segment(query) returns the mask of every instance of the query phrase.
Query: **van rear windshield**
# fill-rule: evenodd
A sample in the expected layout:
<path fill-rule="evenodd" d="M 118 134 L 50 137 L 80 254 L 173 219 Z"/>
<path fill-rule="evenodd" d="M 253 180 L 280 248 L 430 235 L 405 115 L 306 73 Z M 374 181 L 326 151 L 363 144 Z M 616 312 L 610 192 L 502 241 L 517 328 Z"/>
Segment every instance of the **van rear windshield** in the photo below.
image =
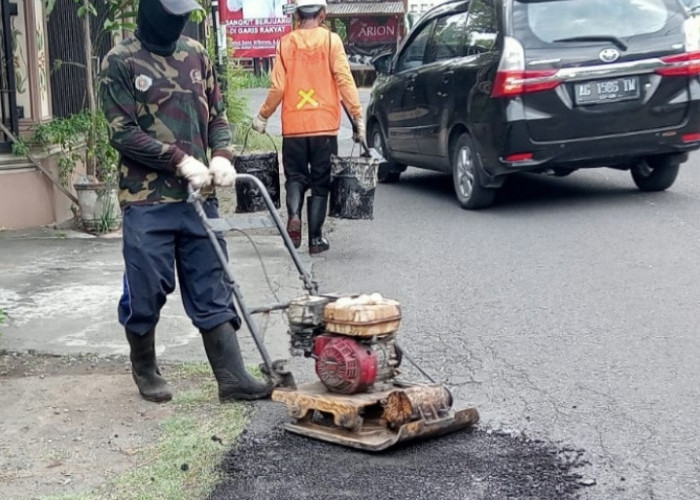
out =
<path fill-rule="evenodd" d="M 575 37 L 613 36 L 621 38 L 655 33 L 665 28 L 669 15 L 665 0 L 545 0 L 533 1 L 522 0 L 516 2 L 515 16 L 516 22 L 516 30 L 525 28 L 519 22 L 525 22 L 532 33 L 543 42 L 550 43 L 559 40 Z"/>

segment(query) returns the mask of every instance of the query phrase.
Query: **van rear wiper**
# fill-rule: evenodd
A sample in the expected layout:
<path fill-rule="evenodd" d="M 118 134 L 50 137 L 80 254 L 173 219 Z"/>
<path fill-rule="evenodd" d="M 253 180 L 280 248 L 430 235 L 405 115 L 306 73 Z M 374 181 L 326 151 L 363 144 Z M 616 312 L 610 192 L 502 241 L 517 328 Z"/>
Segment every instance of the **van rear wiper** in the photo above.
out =
<path fill-rule="evenodd" d="M 628 50 L 627 49 L 627 45 L 618 38 L 614 36 L 610 35 L 593 35 L 589 36 L 582 36 L 565 38 L 554 40 L 554 42 L 575 42 L 580 41 L 584 42 L 588 41 L 592 42 L 601 41 L 606 41 L 611 42 L 624 51 Z"/>

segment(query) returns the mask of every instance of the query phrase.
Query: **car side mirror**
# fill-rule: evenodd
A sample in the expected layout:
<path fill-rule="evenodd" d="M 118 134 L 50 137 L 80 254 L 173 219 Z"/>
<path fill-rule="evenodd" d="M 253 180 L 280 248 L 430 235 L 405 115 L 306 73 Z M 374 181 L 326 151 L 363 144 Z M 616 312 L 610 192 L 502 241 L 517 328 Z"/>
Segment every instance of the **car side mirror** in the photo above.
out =
<path fill-rule="evenodd" d="M 375 70 L 379 74 L 386 75 L 390 74 L 392 69 L 393 53 L 386 53 L 378 56 L 374 58 L 371 62 Z"/>

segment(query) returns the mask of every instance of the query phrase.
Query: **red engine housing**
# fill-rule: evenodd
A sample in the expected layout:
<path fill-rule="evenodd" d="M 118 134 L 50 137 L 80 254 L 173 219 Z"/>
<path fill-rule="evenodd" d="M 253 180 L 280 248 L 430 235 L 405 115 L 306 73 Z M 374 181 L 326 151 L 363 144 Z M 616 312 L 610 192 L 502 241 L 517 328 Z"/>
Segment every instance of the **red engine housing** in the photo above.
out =
<path fill-rule="evenodd" d="M 345 394 L 353 394 L 367 391 L 377 381 L 378 362 L 376 353 L 369 347 L 362 344 L 351 337 L 339 336 L 325 334 L 318 336 L 315 340 L 313 352 L 316 360 L 315 369 L 319 378 L 330 391 Z"/>

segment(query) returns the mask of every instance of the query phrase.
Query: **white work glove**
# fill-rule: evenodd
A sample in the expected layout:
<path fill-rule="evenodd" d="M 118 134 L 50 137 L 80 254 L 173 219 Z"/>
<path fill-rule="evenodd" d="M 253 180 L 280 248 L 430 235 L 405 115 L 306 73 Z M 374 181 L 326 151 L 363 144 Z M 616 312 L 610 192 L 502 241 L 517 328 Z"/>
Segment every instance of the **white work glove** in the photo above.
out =
<path fill-rule="evenodd" d="M 236 176 L 236 172 L 231 162 L 226 158 L 222 156 L 214 156 L 211 160 L 209 168 L 214 185 L 222 187 L 229 187 L 235 185 Z"/>
<path fill-rule="evenodd" d="M 253 120 L 252 124 L 252 128 L 256 131 L 260 133 L 265 133 L 266 128 L 267 124 L 267 119 L 263 118 L 259 113 Z"/>
<path fill-rule="evenodd" d="M 365 143 L 366 139 L 366 127 L 364 121 L 362 117 L 355 117 L 354 120 L 353 137 L 353 141 L 357 143 Z"/>
<path fill-rule="evenodd" d="M 186 155 L 183 159 L 177 166 L 177 175 L 184 177 L 191 185 L 193 189 L 197 190 L 209 185 L 211 181 L 211 175 L 207 166 L 192 156 Z"/>

